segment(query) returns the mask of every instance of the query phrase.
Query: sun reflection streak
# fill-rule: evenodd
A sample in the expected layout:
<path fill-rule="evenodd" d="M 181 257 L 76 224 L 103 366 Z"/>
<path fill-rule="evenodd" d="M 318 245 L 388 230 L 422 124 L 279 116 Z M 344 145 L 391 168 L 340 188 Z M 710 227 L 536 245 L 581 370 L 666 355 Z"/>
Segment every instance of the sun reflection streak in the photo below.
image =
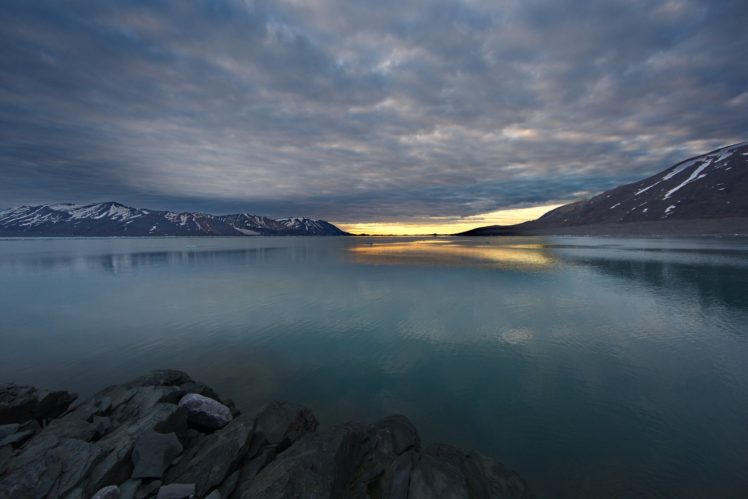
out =
<path fill-rule="evenodd" d="M 432 239 L 434 240 L 420 240 L 361 244 L 348 248 L 354 262 L 375 265 L 418 265 L 457 266 L 484 266 L 508 269 L 546 269 L 555 265 L 558 261 L 549 254 L 546 248 L 540 244 L 492 245 L 467 245 L 448 240 Z"/>

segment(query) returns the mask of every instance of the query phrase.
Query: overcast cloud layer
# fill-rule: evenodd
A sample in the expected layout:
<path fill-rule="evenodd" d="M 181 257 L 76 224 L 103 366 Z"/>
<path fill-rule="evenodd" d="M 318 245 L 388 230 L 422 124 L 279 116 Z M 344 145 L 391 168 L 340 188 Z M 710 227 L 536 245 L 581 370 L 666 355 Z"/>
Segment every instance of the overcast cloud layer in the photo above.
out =
<path fill-rule="evenodd" d="M 748 4 L 745 0 L 681 1 L 522 0 L 514 1 L 290 0 L 284 1 L 63 1 L 4 0 L 0 5 L 0 206 L 40 202 L 117 200 L 141 207 L 250 212 L 274 216 L 303 215 L 342 221 L 401 220 L 412 217 L 466 216 L 508 207 L 536 205 L 573 199 L 651 174 L 679 160 L 719 146 L 748 139 Z"/>

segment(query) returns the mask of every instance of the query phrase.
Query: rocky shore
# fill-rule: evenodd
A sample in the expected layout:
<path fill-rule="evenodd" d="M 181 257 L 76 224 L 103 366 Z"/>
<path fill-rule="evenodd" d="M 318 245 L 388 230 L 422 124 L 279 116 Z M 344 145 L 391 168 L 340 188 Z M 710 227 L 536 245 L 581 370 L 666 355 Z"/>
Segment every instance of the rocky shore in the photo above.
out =
<path fill-rule="evenodd" d="M 17 385 L 0 385 L 0 498 L 131 499 L 157 498 L 260 499 L 366 498 L 389 499 L 466 498 L 532 498 L 527 484 L 514 472 L 484 456 L 441 444 L 424 446 L 410 420 L 397 414 L 368 425 L 351 423 L 316 432 L 318 424 L 311 410 L 293 403 L 272 401 L 254 414 L 241 413 L 230 400 L 222 399 L 210 387 L 195 381 L 182 371 L 156 371 L 127 383 L 106 388 L 86 401 L 76 403 L 76 396 L 67 392 L 50 392 Z"/>

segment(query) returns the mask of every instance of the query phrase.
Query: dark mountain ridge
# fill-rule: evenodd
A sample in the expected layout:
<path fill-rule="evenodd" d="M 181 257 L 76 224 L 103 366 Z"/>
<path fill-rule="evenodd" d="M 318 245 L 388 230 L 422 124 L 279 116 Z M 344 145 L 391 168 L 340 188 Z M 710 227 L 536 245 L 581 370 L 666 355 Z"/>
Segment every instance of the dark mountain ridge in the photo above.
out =
<path fill-rule="evenodd" d="M 243 236 L 258 235 L 344 235 L 348 234 L 329 222 L 304 218 L 290 218 L 276 219 L 244 213 L 227 215 L 213 215 L 205 213 L 164 211 L 132 208 L 115 202 L 107 202 L 82 205 L 77 205 L 69 203 L 18 207 L 0 212 L 0 237 L 89 236 Z"/>
<path fill-rule="evenodd" d="M 461 235 L 583 234 L 725 234 L 748 233 L 748 142 L 720 148 L 703 155 L 693 157 L 678 163 L 651 177 L 606 191 L 589 199 L 571 203 L 552 210 L 536 220 L 512 226 L 487 226 L 467 231 Z"/>

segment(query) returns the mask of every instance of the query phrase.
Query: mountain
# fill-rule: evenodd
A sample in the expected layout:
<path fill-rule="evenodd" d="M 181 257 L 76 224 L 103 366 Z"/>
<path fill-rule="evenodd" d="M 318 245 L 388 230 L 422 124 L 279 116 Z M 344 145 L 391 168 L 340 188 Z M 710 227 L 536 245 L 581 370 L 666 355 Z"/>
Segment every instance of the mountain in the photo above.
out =
<path fill-rule="evenodd" d="M 22 206 L 0 212 L 0 237 L 35 236 L 231 236 L 254 235 L 347 235 L 341 229 L 325 221 L 302 218 L 273 219 L 244 213 L 218 216 L 209 214 L 186 212 L 181 213 L 133 208 L 114 202 L 78 205 L 68 203 L 36 206 Z"/>
<path fill-rule="evenodd" d="M 649 178 L 609 190 L 589 199 L 564 205 L 547 213 L 537 220 L 512 226 L 495 226 L 483 227 L 466 232 L 461 235 L 583 234 L 725 234 L 748 233 L 748 142 L 721 148 L 681 162 Z"/>

